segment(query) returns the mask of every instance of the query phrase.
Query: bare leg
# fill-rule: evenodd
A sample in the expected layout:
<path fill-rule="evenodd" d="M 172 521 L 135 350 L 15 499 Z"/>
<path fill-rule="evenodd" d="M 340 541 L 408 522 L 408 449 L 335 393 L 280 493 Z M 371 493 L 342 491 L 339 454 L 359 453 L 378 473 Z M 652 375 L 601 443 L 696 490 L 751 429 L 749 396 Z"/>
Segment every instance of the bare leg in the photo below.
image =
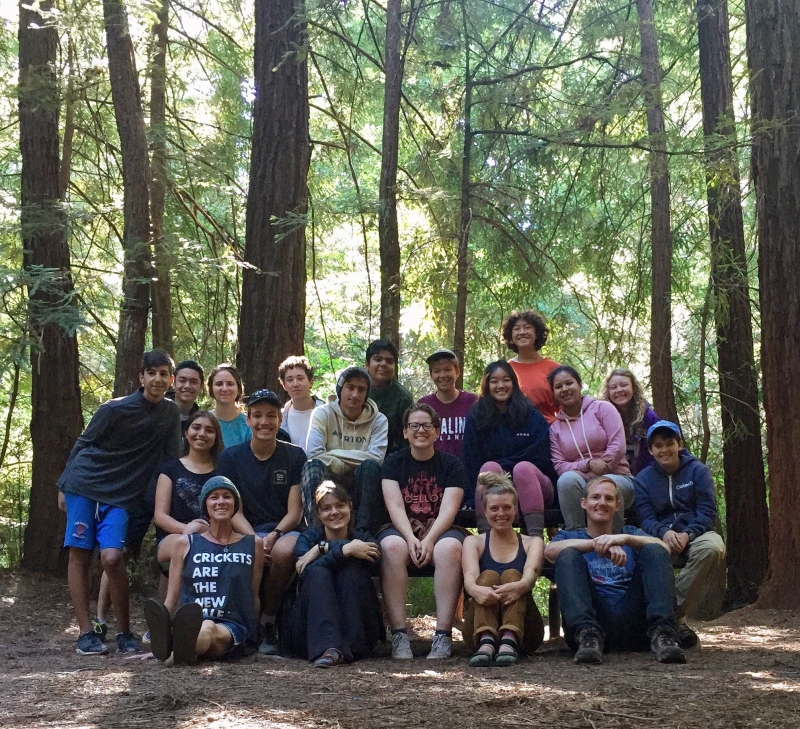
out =
<path fill-rule="evenodd" d="M 68 582 L 71 599 L 81 634 L 92 631 L 92 626 L 89 609 L 88 584 L 89 567 L 93 551 L 84 549 L 72 547 L 69 552 Z"/>
<path fill-rule="evenodd" d="M 262 614 L 269 616 L 275 615 L 281 602 L 284 592 L 293 578 L 295 565 L 294 548 L 296 540 L 296 536 L 286 535 L 277 540 L 271 551 L 272 562 L 268 572 L 266 572 L 261 587 L 261 600 Z"/>
<path fill-rule="evenodd" d="M 100 622 L 107 622 L 107 616 L 111 607 L 111 597 L 109 587 L 108 577 L 104 570 L 101 575 L 101 579 L 97 603 L 97 620 Z"/>
<path fill-rule="evenodd" d="M 434 579 L 434 592 L 437 609 L 437 630 L 448 631 L 452 629 L 454 616 L 463 584 L 463 577 L 461 563 L 462 544 L 456 539 L 448 537 L 437 542 L 433 549 Z"/>
<path fill-rule="evenodd" d="M 110 593 L 115 612 L 117 631 L 123 633 L 130 632 L 129 607 L 129 587 L 128 576 L 122 550 L 110 548 L 101 551 L 101 561 L 104 570 L 108 577 Z"/>
<path fill-rule="evenodd" d="M 406 602 L 408 582 L 408 571 L 409 557 L 408 546 L 402 537 L 391 535 L 381 541 L 381 578 L 384 603 L 392 630 L 399 630 L 406 628 Z"/>

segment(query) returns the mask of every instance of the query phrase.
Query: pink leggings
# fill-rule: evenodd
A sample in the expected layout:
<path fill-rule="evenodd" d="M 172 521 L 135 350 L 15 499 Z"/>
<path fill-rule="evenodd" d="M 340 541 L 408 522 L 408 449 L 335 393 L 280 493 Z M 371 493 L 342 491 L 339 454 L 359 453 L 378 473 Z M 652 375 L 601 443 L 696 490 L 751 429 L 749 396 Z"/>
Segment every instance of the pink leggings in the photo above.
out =
<path fill-rule="evenodd" d="M 519 497 L 519 511 L 522 516 L 532 513 L 542 514 L 546 507 L 552 505 L 554 494 L 554 488 L 550 479 L 542 473 L 540 469 L 530 462 L 522 461 L 514 466 L 511 476 Z M 481 497 L 482 487 L 479 483 L 476 488 L 475 506 L 476 510 L 476 516 L 484 517 L 485 513 Z M 497 462 L 489 461 L 481 467 L 480 472 L 488 471 L 501 474 L 503 470 Z"/>

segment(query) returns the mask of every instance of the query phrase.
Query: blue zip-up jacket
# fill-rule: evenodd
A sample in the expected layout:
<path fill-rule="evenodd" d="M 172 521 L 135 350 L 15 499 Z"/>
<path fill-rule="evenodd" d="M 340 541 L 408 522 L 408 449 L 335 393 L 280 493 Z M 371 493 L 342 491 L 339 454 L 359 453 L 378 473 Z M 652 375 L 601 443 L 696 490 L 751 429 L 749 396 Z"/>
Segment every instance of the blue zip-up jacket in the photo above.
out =
<path fill-rule="evenodd" d="M 714 530 L 717 517 L 717 510 L 715 488 L 710 470 L 686 449 L 680 449 L 680 468 L 670 476 L 656 462 L 639 472 L 635 479 L 635 507 L 643 530 L 649 534 L 661 538 L 669 530 L 688 533 L 691 541 L 705 532 Z"/>
<path fill-rule="evenodd" d="M 463 442 L 463 459 L 467 472 L 468 479 L 464 497 L 464 504 L 469 507 L 474 507 L 477 479 L 482 465 L 489 461 L 495 461 L 506 471 L 511 473 L 515 465 L 523 461 L 530 462 L 539 468 L 555 485 L 557 481 L 557 476 L 551 460 L 549 428 L 546 420 L 535 408 L 531 407 L 527 423 L 523 426 L 513 429 L 505 416 L 496 427 L 480 432 L 476 429 L 474 419 L 474 410 L 469 413 L 466 420 Z"/>

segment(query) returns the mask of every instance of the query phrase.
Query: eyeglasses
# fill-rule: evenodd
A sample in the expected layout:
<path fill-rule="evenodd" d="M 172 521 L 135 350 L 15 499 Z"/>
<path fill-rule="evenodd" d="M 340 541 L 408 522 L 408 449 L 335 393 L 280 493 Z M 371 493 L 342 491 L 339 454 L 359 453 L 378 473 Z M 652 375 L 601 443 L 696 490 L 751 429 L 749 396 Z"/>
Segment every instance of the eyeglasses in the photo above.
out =
<path fill-rule="evenodd" d="M 406 427 L 410 431 L 415 432 L 421 430 L 425 432 L 429 432 L 434 429 L 434 425 L 430 422 L 423 423 L 413 422 L 409 422 Z"/>

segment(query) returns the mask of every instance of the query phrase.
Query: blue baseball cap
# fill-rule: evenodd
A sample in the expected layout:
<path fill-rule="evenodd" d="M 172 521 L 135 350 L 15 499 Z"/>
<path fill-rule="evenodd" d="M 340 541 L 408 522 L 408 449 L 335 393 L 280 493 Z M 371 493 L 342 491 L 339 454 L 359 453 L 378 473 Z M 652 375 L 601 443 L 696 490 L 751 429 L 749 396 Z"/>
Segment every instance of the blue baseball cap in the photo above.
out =
<path fill-rule="evenodd" d="M 672 434 L 673 434 L 681 441 L 683 440 L 679 426 L 671 421 L 661 420 L 655 423 L 647 430 L 646 439 L 648 446 L 650 446 L 652 438 L 660 431 L 667 430 Z"/>

